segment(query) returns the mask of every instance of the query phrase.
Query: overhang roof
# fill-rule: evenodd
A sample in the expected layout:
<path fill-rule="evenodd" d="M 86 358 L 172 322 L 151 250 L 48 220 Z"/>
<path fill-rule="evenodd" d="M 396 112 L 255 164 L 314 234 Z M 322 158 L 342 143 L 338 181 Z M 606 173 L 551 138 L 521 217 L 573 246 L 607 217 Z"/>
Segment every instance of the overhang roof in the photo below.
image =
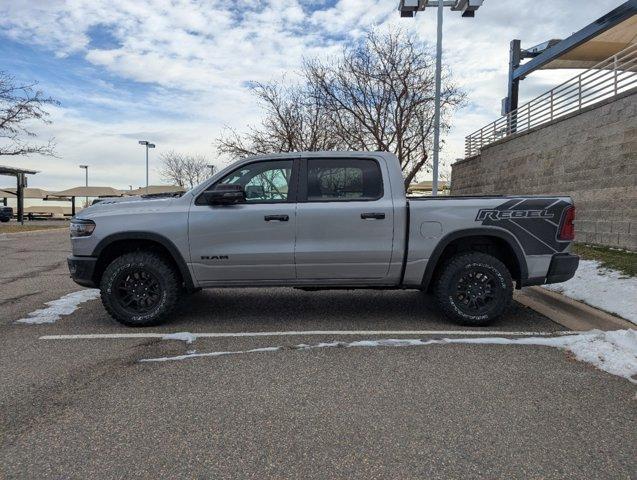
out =
<path fill-rule="evenodd" d="M 0 164 L 0 175 L 7 175 L 30 174 L 36 174 L 39 172 L 34 170 L 15 168 L 17 167 L 1 166 Z"/>
<path fill-rule="evenodd" d="M 118 197 L 122 196 L 121 191 L 111 187 L 84 186 L 80 186 L 61 191 L 51 192 L 50 191 L 49 196 L 54 197 Z"/>
<path fill-rule="evenodd" d="M 554 60 L 543 66 L 542 69 L 558 69 L 571 68 L 586 69 L 591 68 L 600 62 L 616 54 L 629 46 L 637 43 L 637 14 L 620 23 L 614 27 L 606 31 L 576 47 L 566 52 Z"/>
<path fill-rule="evenodd" d="M 24 198 L 39 199 L 44 199 L 53 193 L 39 188 L 32 188 L 24 188 L 23 191 Z M 16 196 L 16 188 L 0 188 L 0 198 L 9 197 L 11 198 Z"/>
<path fill-rule="evenodd" d="M 513 73 L 513 79 L 520 79 L 539 69 L 577 68 L 582 69 L 592 68 L 600 62 L 620 52 L 631 45 L 637 43 L 637 0 L 630 0 L 546 50 L 536 57 L 515 69 Z"/>

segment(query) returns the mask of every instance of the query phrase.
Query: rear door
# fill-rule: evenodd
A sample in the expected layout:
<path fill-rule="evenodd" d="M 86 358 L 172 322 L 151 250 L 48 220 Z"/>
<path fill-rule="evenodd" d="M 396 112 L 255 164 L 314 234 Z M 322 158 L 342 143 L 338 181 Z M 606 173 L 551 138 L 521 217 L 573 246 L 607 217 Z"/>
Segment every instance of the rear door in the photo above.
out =
<path fill-rule="evenodd" d="M 246 202 L 232 205 L 207 205 L 195 200 L 189 215 L 189 237 L 192 265 L 197 279 L 204 283 L 224 282 L 242 282 L 291 280 L 295 279 L 294 246 L 296 223 L 296 206 L 295 201 L 298 165 L 298 161 L 286 160 L 259 161 L 241 166 L 210 187 L 220 184 L 233 184 L 242 185 L 246 192 Z"/>
<path fill-rule="evenodd" d="M 296 271 L 298 280 L 327 279 L 342 280 L 381 279 L 387 276 L 391 259 L 394 224 L 393 204 L 388 185 L 383 184 L 382 166 L 376 159 L 350 158 L 302 158 L 299 185 L 299 202 L 297 206 L 297 234 L 295 250 Z"/>

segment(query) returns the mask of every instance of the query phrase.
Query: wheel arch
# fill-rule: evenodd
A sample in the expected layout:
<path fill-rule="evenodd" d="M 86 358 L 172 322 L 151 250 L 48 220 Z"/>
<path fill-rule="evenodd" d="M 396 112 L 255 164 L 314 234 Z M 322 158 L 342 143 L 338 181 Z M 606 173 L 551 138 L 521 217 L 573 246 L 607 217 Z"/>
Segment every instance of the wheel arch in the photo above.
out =
<path fill-rule="evenodd" d="M 183 257 L 173 242 L 164 236 L 156 233 L 130 231 L 132 232 L 121 232 L 110 235 L 101 240 L 94 249 L 91 256 L 97 258 L 95 269 L 93 273 L 93 279 L 96 285 L 99 285 L 101 278 L 108 264 L 115 258 L 123 254 L 135 251 L 148 250 L 157 252 L 169 261 L 176 269 L 179 274 L 180 279 L 188 290 L 194 290 L 195 286 L 191 275 L 187 265 Z"/>
<path fill-rule="evenodd" d="M 516 283 L 516 288 L 521 288 L 522 283 L 528 278 L 528 268 L 523 250 L 516 238 L 507 231 L 495 228 L 474 228 L 455 231 L 448 234 L 441 239 L 430 256 L 426 266 L 422 281 L 422 289 L 429 291 L 438 272 L 446 260 L 457 253 L 468 251 L 480 251 L 491 254 L 503 262 L 507 267 Z"/>

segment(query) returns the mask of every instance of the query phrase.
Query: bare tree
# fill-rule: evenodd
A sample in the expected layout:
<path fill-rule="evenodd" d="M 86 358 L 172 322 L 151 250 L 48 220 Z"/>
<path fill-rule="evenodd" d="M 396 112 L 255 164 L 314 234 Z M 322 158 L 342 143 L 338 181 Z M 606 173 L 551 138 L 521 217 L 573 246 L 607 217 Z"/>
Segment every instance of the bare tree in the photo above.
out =
<path fill-rule="evenodd" d="M 318 101 L 318 95 L 311 90 L 311 85 L 304 83 L 285 85 L 274 83 L 267 84 L 255 82 L 249 86 L 266 113 L 259 127 L 249 127 L 246 133 L 240 134 L 234 129 L 227 128 L 217 142 L 218 151 L 234 158 L 241 158 L 246 156 L 279 152 L 333 150 L 342 146 L 339 137 L 333 133 L 333 123 L 327 111 Z"/>
<path fill-rule="evenodd" d="M 265 106 L 265 116 L 260 126 L 252 127 L 243 136 L 232 130 L 218 140 L 218 150 L 235 158 L 257 153 L 269 153 L 282 151 L 347 149 L 369 151 L 377 150 L 394 152 L 400 160 L 406 187 L 410 184 L 418 172 L 429 169 L 429 152 L 433 144 L 435 59 L 428 49 L 412 35 L 399 31 L 379 34 L 371 30 L 358 44 L 344 49 L 339 58 L 328 60 L 306 60 L 301 73 L 302 82 L 285 87 L 275 83 L 254 85 L 253 90 L 261 104 Z M 453 84 L 449 71 L 444 71 L 441 99 L 441 128 L 443 134 L 449 130 L 452 112 L 464 101 L 464 93 Z"/>
<path fill-rule="evenodd" d="M 48 119 L 49 113 L 44 109 L 48 105 L 58 105 L 58 102 L 49 97 L 45 97 L 42 91 L 34 89 L 38 83 L 24 84 L 19 84 L 14 77 L 0 70 L 0 155 L 12 156 L 32 154 L 54 155 L 54 144 L 52 139 L 45 144 L 35 144 L 28 142 L 26 138 L 37 136 L 30 128 L 30 124 L 34 121 L 41 121 L 45 123 L 52 123 Z"/>
<path fill-rule="evenodd" d="M 203 181 L 214 173 L 214 167 L 206 157 L 202 155 L 187 155 L 172 151 L 159 155 L 163 166 L 158 170 L 164 180 L 171 182 L 185 188 L 192 188 Z"/>

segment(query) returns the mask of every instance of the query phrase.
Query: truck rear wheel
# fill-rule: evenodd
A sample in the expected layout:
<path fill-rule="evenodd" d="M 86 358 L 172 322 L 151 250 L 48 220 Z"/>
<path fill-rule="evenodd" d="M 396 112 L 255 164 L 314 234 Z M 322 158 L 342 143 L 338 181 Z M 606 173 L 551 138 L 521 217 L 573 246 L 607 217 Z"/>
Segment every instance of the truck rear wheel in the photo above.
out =
<path fill-rule="evenodd" d="M 138 251 L 122 255 L 109 264 L 102 277 L 100 285 L 102 303 L 110 315 L 119 322 L 127 326 L 136 327 L 143 327 L 156 325 L 164 321 L 169 314 L 173 311 L 179 299 L 179 295 L 181 290 L 177 274 L 172 265 L 159 255 L 149 252 Z"/>
<path fill-rule="evenodd" d="M 503 314 L 512 301 L 513 286 L 510 273 L 507 268 L 500 260 L 490 255 L 478 252 L 471 252 L 458 254 L 450 259 L 443 267 L 434 287 L 434 292 L 438 305 L 445 315 L 459 323 L 474 326 L 482 326 L 487 324 Z"/>

